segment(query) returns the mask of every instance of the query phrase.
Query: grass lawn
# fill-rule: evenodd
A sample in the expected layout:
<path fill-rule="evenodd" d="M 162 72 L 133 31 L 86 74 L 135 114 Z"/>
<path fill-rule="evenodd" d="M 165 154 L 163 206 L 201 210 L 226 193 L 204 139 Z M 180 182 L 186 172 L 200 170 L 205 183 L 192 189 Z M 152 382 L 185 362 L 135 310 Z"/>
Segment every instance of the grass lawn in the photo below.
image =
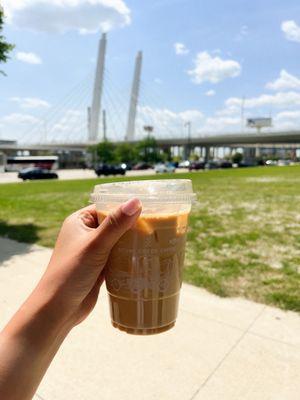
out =
<path fill-rule="evenodd" d="M 273 304 L 285 309 L 300 311 L 300 166 L 291 167 L 268 167 L 213 171 L 175 175 L 179 178 L 191 178 L 200 202 L 195 206 L 191 217 L 184 278 L 188 282 L 201 286 L 221 296 L 243 296 L 256 301 Z M 25 242 L 35 243 L 52 247 L 59 228 L 63 219 L 71 212 L 87 204 L 89 194 L 96 182 L 114 181 L 114 179 L 36 182 L 0 185 L 0 235 Z M 171 177 L 165 174 L 164 178 Z"/>

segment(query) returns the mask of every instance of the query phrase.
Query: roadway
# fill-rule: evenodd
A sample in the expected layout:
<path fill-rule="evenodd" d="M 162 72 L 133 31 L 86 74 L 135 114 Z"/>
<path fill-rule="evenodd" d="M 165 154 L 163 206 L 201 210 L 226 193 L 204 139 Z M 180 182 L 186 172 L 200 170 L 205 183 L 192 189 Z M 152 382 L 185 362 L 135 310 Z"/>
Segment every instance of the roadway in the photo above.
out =
<path fill-rule="evenodd" d="M 64 170 L 54 171 L 58 173 L 60 180 L 66 180 L 87 179 L 95 179 L 97 176 L 93 170 L 85 169 L 68 169 Z M 7 172 L 5 173 L 0 173 L 0 184 L 18 182 L 22 182 L 17 176 L 17 172 Z M 130 178 L 133 177 L 152 175 L 156 173 L 152 168 L 148 170 L 136 171 L 127 171 L 126 176 Z M 180 169 L 175 172 L 188 172 L 188 169 Z M 122 179 L 121 175 L 116 177 Z"/>

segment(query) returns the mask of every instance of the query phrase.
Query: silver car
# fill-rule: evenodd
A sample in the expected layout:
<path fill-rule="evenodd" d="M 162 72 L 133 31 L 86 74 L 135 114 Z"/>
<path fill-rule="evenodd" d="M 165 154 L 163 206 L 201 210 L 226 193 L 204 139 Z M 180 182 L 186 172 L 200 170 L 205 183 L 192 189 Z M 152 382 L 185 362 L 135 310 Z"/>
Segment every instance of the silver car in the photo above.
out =
<path fill-rule="evenodd" d="M 156 173 L 174 173 L 176 168 L 175 167 L 174 165 L 170 163 L 165 164 L 163 163 L 159 163 L 161 164 L 157 164 L 154 169 Z"/>

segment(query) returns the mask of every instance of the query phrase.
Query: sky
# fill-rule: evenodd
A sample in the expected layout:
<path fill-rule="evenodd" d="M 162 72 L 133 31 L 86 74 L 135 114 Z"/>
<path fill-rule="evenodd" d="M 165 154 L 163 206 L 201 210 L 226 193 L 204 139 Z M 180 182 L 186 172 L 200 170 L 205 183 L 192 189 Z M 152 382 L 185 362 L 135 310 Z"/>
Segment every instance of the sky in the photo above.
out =
<path fill-rule="evenodd" d="M 143 50 L 143 64 L 136 130 L 137 137 L 143 137 L 145 125 L 153 125 L 155 137 L 180 137 L 187 134 L 187 122 L 191 122 L 192 136 L 251 131 L 245 127 L 246 118 L 272 117 L 274 130 L 300 129 L 300 11 L 300 3 L 296 0 L 251 0 L 150 0 L 0 0 L 6 15 L 4 36 L 16 46 L 8 63 L 0 66 L 7 76 L 0 75 L 0 138 L 28 141 L 70 141 L 85 140 L 87 136 L 87 107 L 91 104 L 92 91 L 98 44 L 102 31 L 108 36 L 103 99 L 102 104 L 107 116 L 107 136 L 113 140 L 123 138 L 125 134 L 134 62 L 137 51 Z"/>

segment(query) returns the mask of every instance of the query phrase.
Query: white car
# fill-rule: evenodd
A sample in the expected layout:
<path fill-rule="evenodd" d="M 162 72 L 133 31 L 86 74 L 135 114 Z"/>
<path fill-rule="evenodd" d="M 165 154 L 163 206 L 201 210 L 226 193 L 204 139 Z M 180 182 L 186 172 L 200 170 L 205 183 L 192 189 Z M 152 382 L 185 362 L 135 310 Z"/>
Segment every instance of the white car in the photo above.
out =
<path fill-rule="evenodd" d="M 170 163 L 166 164 L 160 163 L 161 164 L 157 164 L 154 168 L 156 173 L 174 173 L 175 171 L 175 167 L 174 165 Z"/>
<path fill-rule="evenodd" d="M 188 160 L 184 160 L 186 161 L 181 161 L 178 166 L 178 168 L 189 168 L 190 164 L 190 161 Z"/>
<path fill-rule="evenodd" d="M 278 163 L 274 160 L 268 160 L 264 163 L 268 166 L 276 166 L 277 164 Z"/>
<path fill-rule="evenodd" d="M 278 160 L 277 165 L 280 166 L 286 166 L 290 165 L 290 161 L 288 160 Z"/>

